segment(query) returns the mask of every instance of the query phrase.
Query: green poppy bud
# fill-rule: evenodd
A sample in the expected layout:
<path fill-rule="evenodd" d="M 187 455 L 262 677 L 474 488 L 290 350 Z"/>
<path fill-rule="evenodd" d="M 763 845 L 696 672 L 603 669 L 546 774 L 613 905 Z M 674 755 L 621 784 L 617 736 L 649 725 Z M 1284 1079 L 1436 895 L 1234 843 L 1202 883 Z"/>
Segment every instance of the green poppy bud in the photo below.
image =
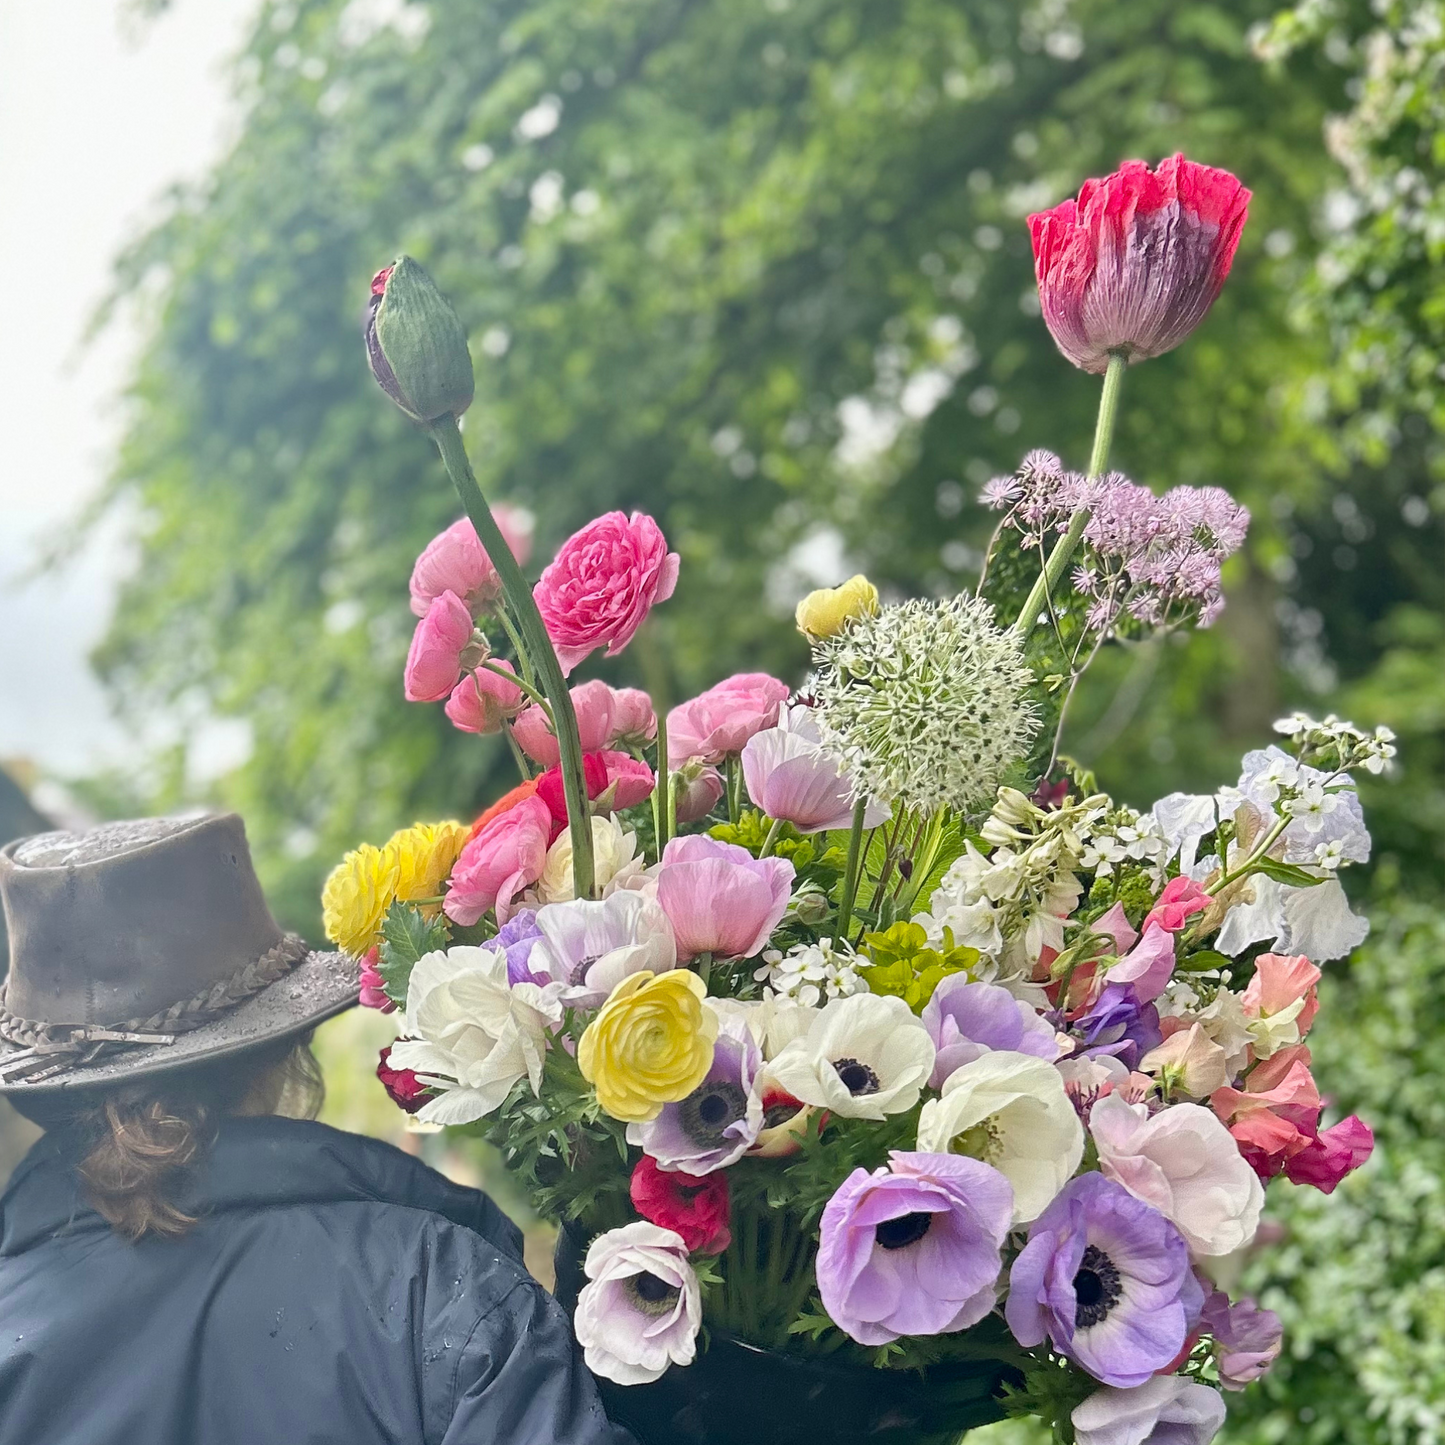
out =
<path fill-rule="evenodd" d="M 455 311 L 420 265 L 405 255 L 375 275 L 364 330 L 369 362 L 374 378 L 391 399 L 414 421 L 424 424 L 446 415 L 460 416 L 471 403 L 474 393 L 473 371 L 464 329 Z"/>

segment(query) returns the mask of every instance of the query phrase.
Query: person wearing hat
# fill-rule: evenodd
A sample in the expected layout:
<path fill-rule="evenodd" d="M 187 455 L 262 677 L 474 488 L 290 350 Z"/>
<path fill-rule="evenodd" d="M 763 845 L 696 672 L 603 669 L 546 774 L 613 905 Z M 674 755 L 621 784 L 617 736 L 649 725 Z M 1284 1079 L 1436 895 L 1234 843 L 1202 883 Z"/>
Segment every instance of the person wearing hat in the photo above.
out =
<path fill-rule="evenodd" d="M 44 1130 L 0 1201 L 0 1445 L 284 1445 L 288 1442 L 393 1445 L 628 1445 L 631 1437 L 606 1419 L 561 1310 L 523 1269 L 520 1233 L 481 1192 L 457 1186 L 394 1147 L 312 1122 L 321 1090 L 307 1041 L 316 1025 L 358 1002 L 357 964 L 343 954 L 314 951 L 274 923 L 253 871 L 241 820 L 235 815 L 112 823 L 84 833 L 48 833 L 0 848 L 0 892 L 10 936 L 10 968 L 0 992 L 0 1092 Z"/>

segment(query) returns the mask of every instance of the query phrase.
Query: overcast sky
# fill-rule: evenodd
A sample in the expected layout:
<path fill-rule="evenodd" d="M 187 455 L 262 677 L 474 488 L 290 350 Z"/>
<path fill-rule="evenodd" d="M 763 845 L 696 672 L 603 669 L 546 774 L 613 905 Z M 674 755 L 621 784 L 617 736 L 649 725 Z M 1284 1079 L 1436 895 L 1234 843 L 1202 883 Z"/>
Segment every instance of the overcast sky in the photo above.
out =
<path fill-rule="evenodd" d="M 106 713 L 103 696 L 87 670 L 86 655 L 104 629 L 126 554 L 114 535 L 89 548 L 58 575 L 25 581 L 41 546 L 63 532 L 101 483 L 118 431 L 117 395 L 136 338 L 122 331 L 84 349 L 80 341 L 91 310 L 107 289 L 111 258 L 155 216 L 158 199 L 174 180 L 199 175 L 225 144 L 234 127 L 223 61 L 239 47 L 256 0 L 178 0 L 164 18 L 138 26 L 124 0 L 0 0 L 0 430 L 0 759 L 22 759 L 63 775 L 126 759 L 136 747 Z"/>

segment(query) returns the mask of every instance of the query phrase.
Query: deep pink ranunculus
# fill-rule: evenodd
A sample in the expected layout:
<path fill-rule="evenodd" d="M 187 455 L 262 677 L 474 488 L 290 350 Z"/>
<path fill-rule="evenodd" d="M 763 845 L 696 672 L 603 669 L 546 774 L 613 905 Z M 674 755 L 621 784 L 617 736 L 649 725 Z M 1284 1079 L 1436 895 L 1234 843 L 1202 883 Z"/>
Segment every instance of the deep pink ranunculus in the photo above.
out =
<path fill-rule="evenodd" d="M 452 691 L 444 710 L 455 727 L 464 732 L 486 735 L 499 734 L 505 720 L 516 715 L 525 699 L 520 687 L 486 668 L 480 668 L 466 674 Z M 498 660 L 494 665 L 512 673 L 512 665 L 504 660 Z"/>
<path fill-rule="evenodd" d="M 404 695 L 408 701 L 440 701 L 449 697 L 463 671 L 462 656 L 471 643 L 474 630 L 472 616 L 465 603 L 454 593 L 447 589 L 432 601 L 424 617 L 417 623 L 404 669 Z"/>
<path fill-rule="evenodd" d="M 608 786 L 616 785 L 613 806 L 614 810 L 619 811 L 638 805 L 651 796 L 655 786 L 655 779 L 652 769 L 626 752 L 606 750 L 599 754 L 606 767 Z"/>
<path fill-rule="evenodd" d="M 1170 933 L 1177 933 L 1184 927 L 1188 919 L 1208 907 L 1213 900 L 1194 880 L 1185 875 L 1179 875 L 1168 882 L 1139 928 L 1141 933 L 1146 933 L 1151 922 Z"/>
<path fill-rule="evenodd" d="M 394 1012 L 397 1006 L 386 993 L 379 969 L 379 948 L 374 946 L 361 957 L 359 1005 L 363 1007 L 374 1009 L 384 1013 Z"/>
<path fill-rule="evenodd" d="M 608 657 L 621 653 L 641 625 L 652 606 L 670 597 L 678 580 L 679 556 L 668 551 L 664 536 L 654 520 L 644 513 L 614 511 L 596 519 L 566 541 L 537 583 L 533 594 L 565 675 L 594 650 L 605 645 Z"/>
<path fill-rule="evenodd" d="M 396 1105 L 406 1112 L 414 1114 L 426 1103 L 433 1091 L 426 1085 L 422 1084 L 413 1070 L 392 1068 L 390 1064 L 390 1046 L 381 1050 L 376 1074 L 383 1087 Z"/>
<path fill-rule="evenodd" d="M 473 611 L 493 602 L 501 593 L 501 581 L 469 518 L 463 517 L 432 539 L 416 560 L 410 580 L 411 611 L 419 617 L 425 616 L 432 601 L 444 591 L 451 591 L 464 600 Z M 523 510 L 500 504 L 492 509 L 492 515 L 518 564 L 525 565 L 531 550 L 531 516 Z"/>
<path fill-rule="evenodd" d="M 539 774 L 536 780 L 536 796 L 544 802 L 550 811 L 552 822 L 550 841 L 554 841 L 568 822 L 564 785 L 560 763 Z M 583 756 L 584 783 L 589 801 L 598 798 L 605 790 L 609 781 L 607 764 L 601 752 L 589 752 Z"/>
<path fill-rule="evenodd" d="M 594 680 L 569 689 L 577 721 L 582 753 L 596 752 L 611 746 L 617 735 L 615 723 L 616 694 L 604 681 Z M 560 758 L 558 742 L 545 713 L 540 706 L 533 705 L 523 711 L 513 724 L 513 734 L 526 755 L 546 767 L 556 766 Z"/>
<path fill-rule="evenodd" d="M 731 1240 L 729 1221 L 729 1193 L 727 1172 L 722 1169 L 701 1177 L 681 1172 L 662 1170 L 650 1155 L 644 1154 L 635 1166 L 630 1183 L 630 1197 L 639 1214 L 652 1223 L 678 1233 L 691 1253 L 716 1254 L 726 1250 Z"/>
<path fill-rule="evenodd" d="M 1144 161 L 1128 161 L 1109 177 L 1085 181 L 1077 198 L 1028 217 L 1043 316 L 1062 354 L 1079 368 L 1099 374 L 1106 370 L 1110 352 L 1122 351 L 1130 362 L 1157 356 L 1179 345 L 1203 319 L 1226 280 L 1245 221 L 1251 193 L 1229 172 L 1191 162 L 1176 154 L 1151 171 Z"/>
<path fill-rule="evenodd" d="M 795 870 L 791 862 L 778 858 L 754 859 L 747 849 L 698 834 L 671 839 L 664 851 L 658 875 L 657 898 L 673 927 L 680 959 L 690 959 L 705 952 L 720 958 L 747 958 L 761 952 L 788 905 Z"/>
<path fill-rule="evenodd" d="M 466 844 L 452 871 L 443 908 L 449 919 L 466 927 L 475 924 L 488 909 L 495 908 L 498 924 L 506 922 L 514 899 L 541 876 L 552 833 L 552 816 L 545 800 L 534 794 L 497 816 Z"/>
<path fill-rule="evenodd" d="M 672 709 L 668 715 L 668 753 L 672 767 L 680 767 L 694 758 L 707 763 L 718 763 L 728 754 L 739 754 L 753 734 L 777 724 L 780 709 L 790 690 L 786 683 L 763 673 L 748 673 L 731 676 L 694 698 Z"/>

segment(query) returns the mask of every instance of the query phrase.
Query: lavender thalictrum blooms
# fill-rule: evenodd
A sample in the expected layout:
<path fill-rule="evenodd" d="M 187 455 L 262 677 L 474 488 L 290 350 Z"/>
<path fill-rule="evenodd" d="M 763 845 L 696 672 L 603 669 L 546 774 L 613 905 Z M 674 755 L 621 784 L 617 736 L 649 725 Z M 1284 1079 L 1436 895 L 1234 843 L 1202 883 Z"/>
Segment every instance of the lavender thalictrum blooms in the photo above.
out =
<path fill-rule="evenodd" d="M 756 1141 L 764 1123 L 762 1096 L 755 1084 L 762 1065 L 762 1053 L 744 1017 L 730 1015 L 723 1017 L 715 1044 L 712 1067 L 698 1088 L 679 1102 L 664 1105 L 660 1114 L 648 1123 L 627 1125 L 627 1141 L 655 1159 L 660 1167 L 700 1177 L 733 1164 Z"/>
<path fill-rule="evenodd" d="M 816 1275 L 824 1309 L 841 1330 L 864 1345 L 878 1346 L 906 1336 L 934 1335 L 966 1329 L 994 1308 L 1001 1247 L 1009 1229 L 1013 1204 L 1012 1189 L 1001 1173 L 979 1161 L 951 1155 L 892 1151 L 888 1167 L 869 1172 L 859 1167 L 842 1183 L 823 1211 Z"/>
<path fill-rule="evenodd" d="M 1142 1056 L 1163 1042 L 1158 1012 L 1153 1003 L 1140 1003 L 1131 986 L 1125 984 L 1106 984 L 1089 1012 L 1074 1021 L 1069 1029 L 1081 1042 L 1076 1054 L 1081 1057 L 1108 1055 L 1118 1058 L 1131 1071 Z"/>
<path fill-rule="evenodd" d="M 1142 1384 L 1177 1357 L 1200 1314 L 1205 1294 L 1190 1266 L 1189 1248 L 1182 1234 L 1164 1216 L 1100 1174 L 1088 1172 L 1073 1179 L 1030 1227 L 1028 1241 L 1011 1268 L 1005 1318 L 1017 1342 L 1030 1349 L 1046 1340 L 1101 1382 L 1124 1389 Z"/>
<path fill-rule="evenodd" d="M 966 973 L 948 976 L 939 984 L 922 1013 L 922 1020 L 938 1051 L 929 1085 L 938 1089 L 953 1071 L 991 1051 L 1004 1050 L 1035 1056 L 1051 1062 L 1059 1058 L 1060 1048 L 1054 1028 L 1023 1001 L 997 985 L 969 982 Z"/>
<path fill-rule="evenodd" d="M 513 985 L 524 982 L 544 985 L 551 980 L 545 975 L 534 974 L 529 966 L 532 945 L 543 936 L 536 924 L 536 910 L 520 909 L 498 931 L 493 946 L 502 950 L 506 955 L 508 983 Z"/>

